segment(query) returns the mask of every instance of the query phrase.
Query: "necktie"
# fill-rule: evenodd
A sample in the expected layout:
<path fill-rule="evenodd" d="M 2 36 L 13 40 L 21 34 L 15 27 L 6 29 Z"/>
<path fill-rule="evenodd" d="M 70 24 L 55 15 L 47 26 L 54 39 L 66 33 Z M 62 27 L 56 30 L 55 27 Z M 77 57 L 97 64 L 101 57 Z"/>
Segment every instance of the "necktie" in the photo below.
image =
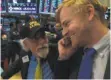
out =
<path fill-rule="evenodd" d="M 91 78 L 92 68 L 93 61 L 93 57 L 96 52 L 97 51 L 93 48 L 90 48 L 86 50 L 84 56 L 84 57 L 81 63 L 79 72 L 78 77 L 78 79 L 90 79 Z"/>
<path fill-rule="evenodd" d="M 47 61 L 45 62 L 44 62 L 42 66 L 43 74 L 43 79 L 52 79 L 53 78 L 53 74 Z"/>
<path fill-rule="evenodd" d="M 35 79 L 42 79 L 42 69 L 41 64 L 39 59 L 38 62 L 36 69 L 35 75 Z"/>
<path fill-rule="evenodd" d="M 29 65 L 28 72 L 27 79 L 34 79 L 35 78 L 35 74 L 37 63 L 35 56 L 31 56 L 31 59 Z"/>

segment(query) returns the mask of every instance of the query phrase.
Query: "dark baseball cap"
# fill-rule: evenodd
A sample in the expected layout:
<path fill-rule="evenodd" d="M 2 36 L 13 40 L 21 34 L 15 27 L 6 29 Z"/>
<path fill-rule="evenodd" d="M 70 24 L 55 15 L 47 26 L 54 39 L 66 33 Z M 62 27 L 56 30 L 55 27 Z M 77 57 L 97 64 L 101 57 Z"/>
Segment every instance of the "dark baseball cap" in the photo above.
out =
<path fill-rule="evenodd" d="M 39 27 L 36 26 L 32 28 L 31 27 L 30 32 L 28 38 L 35 39 L 37 39 L 41 37 L 45 37 L 45 29 L 43 27 L 39 26 Z"/>
<path fill-rule="evenodd" d="M 39 23 L 35 22 L 31 22 L 33 23 L 29 23 L 29 25 L 24 26 L 20 33 L 22 34 L 20 34 L 23 38 L 27 38 L 25 37 L 32 39 L 37 39 L 41 37 L 44 37 L 45 35 L 45 31 L 44 27 L 41 27 Z"/>

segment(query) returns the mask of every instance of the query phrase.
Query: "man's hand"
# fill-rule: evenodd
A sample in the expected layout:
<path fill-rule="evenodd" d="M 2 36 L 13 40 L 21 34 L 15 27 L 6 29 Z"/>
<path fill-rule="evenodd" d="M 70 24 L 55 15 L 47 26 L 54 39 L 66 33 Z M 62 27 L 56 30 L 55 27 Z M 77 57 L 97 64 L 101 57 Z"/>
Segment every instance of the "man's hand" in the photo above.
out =
<path fill-rule="evenodd" d="M 77 48 L 72 47 L 72 45 L 68 46 L 64 46 L 65 42 L 64 44 L 64 39 L 61 39 L 58 43 L 59 56 L 59 60 L 67 60 L 68 59 L 76 52 Z"/>

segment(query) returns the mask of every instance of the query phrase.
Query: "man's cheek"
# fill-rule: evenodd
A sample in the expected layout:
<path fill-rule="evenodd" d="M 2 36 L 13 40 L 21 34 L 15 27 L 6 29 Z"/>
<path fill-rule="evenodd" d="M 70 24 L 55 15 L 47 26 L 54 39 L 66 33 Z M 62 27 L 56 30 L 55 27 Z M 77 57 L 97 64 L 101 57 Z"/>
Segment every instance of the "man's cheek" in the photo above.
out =
<path fill-rule="evenodd" d="M 47 47 L 46 49 L 40 50 L 38 53 L 39 57 L 44 58 L 46 58 L 49 52 L 49 49 Z"/>
<path fill-rule="evenodd" d="M 68 30 L 70 35 L 75 33 L 77 30 L 77 28 L 72 25 L 73 26 L 69 26 Z"/>

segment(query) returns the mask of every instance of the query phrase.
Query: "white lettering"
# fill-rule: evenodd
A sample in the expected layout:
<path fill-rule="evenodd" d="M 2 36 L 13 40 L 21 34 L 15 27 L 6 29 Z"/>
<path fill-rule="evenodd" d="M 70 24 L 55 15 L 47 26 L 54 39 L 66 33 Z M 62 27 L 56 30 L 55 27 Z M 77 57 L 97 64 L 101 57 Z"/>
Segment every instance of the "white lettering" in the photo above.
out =
<path fill-rule="evenodd" d="M 12 9 L 17 10 L 21 10 L 23 9 L 19 7 L 15 7 Z"/>
<path fill-rule="evenodd" d="M 23 8 L 23 10 L 35 10 L 35 8 Z"/>
<path fill-rule="evenodd" d="M 35 8 L 32 8 L 32 10 L 35 10 Z"/>

